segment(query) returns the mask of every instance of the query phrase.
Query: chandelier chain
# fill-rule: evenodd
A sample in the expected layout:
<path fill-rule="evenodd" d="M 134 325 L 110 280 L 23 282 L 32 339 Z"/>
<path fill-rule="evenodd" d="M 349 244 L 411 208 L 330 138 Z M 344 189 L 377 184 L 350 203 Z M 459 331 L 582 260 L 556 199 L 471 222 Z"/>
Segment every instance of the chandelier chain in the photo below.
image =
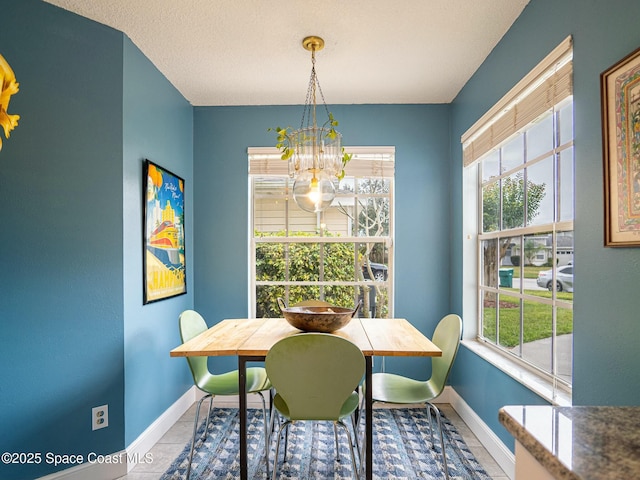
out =
<path fill-rule="evenodd" d="M 330 113 L 323 94 L 317 75 L 315 68 L 316 59 L 315 58 L 315 48 L 311 48 L 312 58 L 312 69 L 305 100 L 305 106 L 303 111 L 303 115 L 301 120 L 300 129 L 312 127 L 315 129 L 317 127 L 316 122 L 316 91 L 320 93 L 320 97 L 326 113 L 327 117 L 329 117 Z"/>

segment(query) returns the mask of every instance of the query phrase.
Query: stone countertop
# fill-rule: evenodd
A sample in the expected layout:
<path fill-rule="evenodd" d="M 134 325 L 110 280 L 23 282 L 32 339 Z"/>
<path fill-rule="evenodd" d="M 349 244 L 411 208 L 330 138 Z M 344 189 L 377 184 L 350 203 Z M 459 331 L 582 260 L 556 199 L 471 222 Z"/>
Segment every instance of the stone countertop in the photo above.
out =
<path fill-rule="evenodd" d="M 499 410 L 499 420 L 521 445 L 543 466 L 557 479 L 598 480 L 640 479 L 640 407 L 597 407 L 517 406 L 506 406 Z"/>

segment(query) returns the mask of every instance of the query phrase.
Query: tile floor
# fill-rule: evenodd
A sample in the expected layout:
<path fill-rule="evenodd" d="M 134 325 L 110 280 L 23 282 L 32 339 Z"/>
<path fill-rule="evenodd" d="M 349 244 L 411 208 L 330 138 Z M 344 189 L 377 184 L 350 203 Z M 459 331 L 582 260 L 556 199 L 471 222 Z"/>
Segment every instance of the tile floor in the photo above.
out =
<path fill-rule="evenodd" d="M 150 451 L 153 456 L 153 461 L 146 464 L 139 464 L 128 474 L 117 480 L 158 480 L 169 467 L 173 461 L 182 451 L 188 441 L 190 441 L 193 427 L 193 421 L 195 413 L 195 406 L 192 406 L 182 417 L 158 442 Z M 493 480 L 510 480 L 484 448 L 476 437 L 449 404 L 437 404 L 438 408 L 447 416 L 458 430 L 473 453 Z M 237 407 L 237 402 L 218 400 L 215 404 L 220 407 Z"/>

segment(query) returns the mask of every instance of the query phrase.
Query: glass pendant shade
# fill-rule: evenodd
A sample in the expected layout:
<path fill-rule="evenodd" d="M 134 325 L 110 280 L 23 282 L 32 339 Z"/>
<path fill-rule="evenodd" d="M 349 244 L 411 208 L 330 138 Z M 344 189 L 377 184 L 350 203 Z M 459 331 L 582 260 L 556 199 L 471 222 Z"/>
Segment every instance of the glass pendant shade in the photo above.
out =
<path fill-rule="evenodd" d="M 331 177 L 337 177 L 343 169 L 342 156 L 341 134 L 335 131 L 331 133 L 329 129 L 316 127 L 307 127 L 292 132 L 291 139 L 294 146 L 294 153 L 290 159 L 289 170 L 290 174 L 295 175 L 313 170 L 321 170 Z"/>
<path fill-rule="evenodd" d="M 344 177 L 344 165 L 350 158 L 342 150 L 342 135 L 334 128 L 339 124 L 328 110 L 315 70 L 315 52 L 324 48 L 324 40 L 316 36 L 308 36 L 303 41 L 303 47 L 312 53 L 312 67 L 302 119 L 298 130 L 278 129 L 279 139 L 279 147 L 283 148 L 283 158 L 288 159 L 289 176 L 294 179 L 293 190 L 293 197 L 297 205 L 307 212 L 318 213 L 330 206 L 335 196 L 340 179 Z M 325 121 L 319 125 L 317 114 L 317 94 L 318 92 L 327 116 Z"/>
<path fill-rule="evenodd" d="M 307 212 L 316 213 L 320 212 L 327 208 L 332 202 L 335 197 L 335 186 L 332 178 L 323 171 L 319 171 L 315 173 L 312 171 L 307 171 L 296 176 L 293 186 L 293 196 L 294 200 L 299 207 Z"/>

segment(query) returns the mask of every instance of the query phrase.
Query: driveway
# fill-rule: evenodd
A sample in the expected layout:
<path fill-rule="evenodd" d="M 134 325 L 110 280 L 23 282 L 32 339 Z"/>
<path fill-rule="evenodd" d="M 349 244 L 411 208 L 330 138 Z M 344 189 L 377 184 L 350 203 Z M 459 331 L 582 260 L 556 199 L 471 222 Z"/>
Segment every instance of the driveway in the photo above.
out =
<path fill-rule="evenodd" d="M 546 289 L 538 286 L 536 280 L 536 279 L 525 278 L 523 282 L 524 282 L 524 289 L 527 290 L 546 290 Z M 512 282 L 513 288 L 519 288 L 520 286 L 520 279 L 518 278 L 513 278 Z"/>

